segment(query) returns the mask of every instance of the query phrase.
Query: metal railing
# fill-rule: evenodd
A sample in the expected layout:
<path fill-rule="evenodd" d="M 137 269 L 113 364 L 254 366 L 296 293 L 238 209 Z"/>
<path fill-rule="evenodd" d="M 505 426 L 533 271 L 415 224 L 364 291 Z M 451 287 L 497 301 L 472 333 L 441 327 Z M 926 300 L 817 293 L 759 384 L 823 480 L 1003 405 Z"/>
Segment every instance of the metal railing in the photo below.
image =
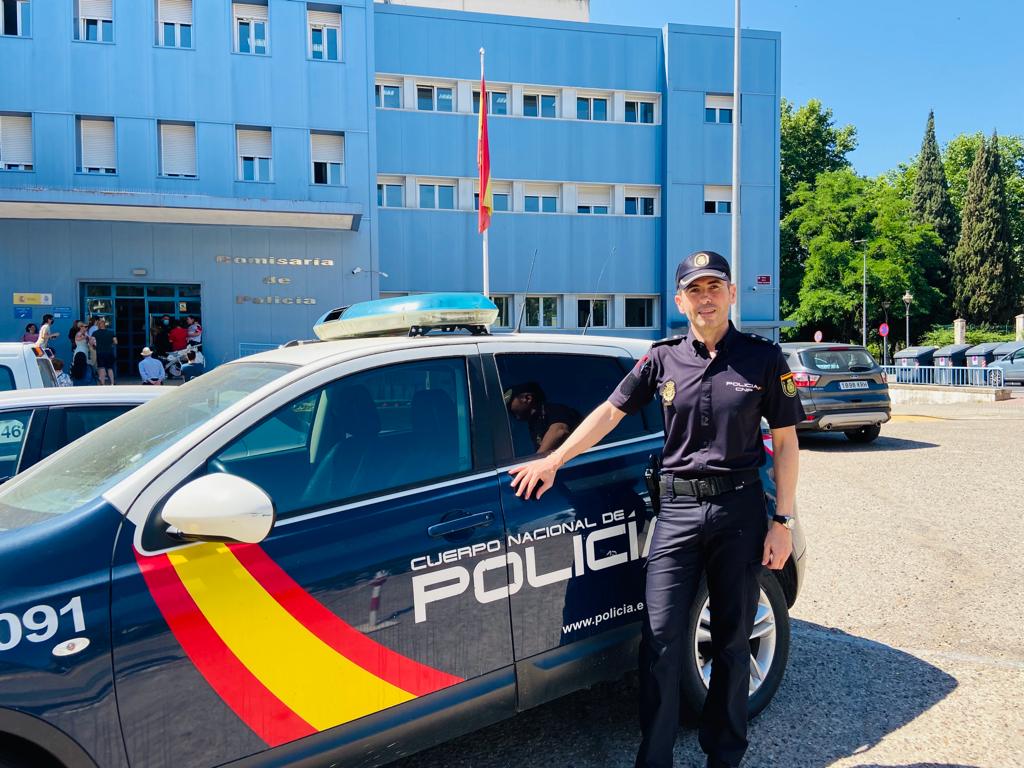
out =
<path fill-rule="evenodd" d="M 893 366 L 882 366 L 890 383 L 940 385 L 963 387 L 976 387 L 999 388 L 1003 387 L 1003 370 L 996 368 L 953 366 L 932 366 L 897 365 Z"/>

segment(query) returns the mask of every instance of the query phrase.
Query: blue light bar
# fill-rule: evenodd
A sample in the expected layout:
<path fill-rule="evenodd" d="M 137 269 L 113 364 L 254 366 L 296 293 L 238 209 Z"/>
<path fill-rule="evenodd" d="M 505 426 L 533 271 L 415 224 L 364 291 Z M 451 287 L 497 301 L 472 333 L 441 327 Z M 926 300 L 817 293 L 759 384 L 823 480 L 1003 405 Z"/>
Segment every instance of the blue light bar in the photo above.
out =
<path fill-rule="evenodd" d="M 465 329 L 475 333 L 485 333 L 498 317 L 498 309 L 492 301 L 481 294 L 469 293 L 427 293 L 358 303 L 330 311 L 320 318 L 314 326 L 314 333 L 322 340 L 391 335 L 415 335 L 430 329 Z"/>

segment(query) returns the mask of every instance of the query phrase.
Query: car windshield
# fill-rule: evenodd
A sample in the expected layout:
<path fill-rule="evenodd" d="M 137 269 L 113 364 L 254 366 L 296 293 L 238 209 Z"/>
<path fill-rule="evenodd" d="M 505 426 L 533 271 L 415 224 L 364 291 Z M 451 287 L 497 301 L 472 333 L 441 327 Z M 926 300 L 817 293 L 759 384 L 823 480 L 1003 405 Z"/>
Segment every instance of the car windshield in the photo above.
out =
<path fill-rule="evenodd" d="M 292 365 L 264 363 L 244 363 L 221 366 L 168 393 L 141 406 L 95 430 L 44 461 L 0 486 L 0 531 L 23 527 L 73 510 L 93 500 L 198 426 L 220 413 L 236 402 L 292 370 Z"/>
<path fill-rule="evenodd" d="M 875 367 L 875 361 L 865 350 L 856 348 L 844 349 L 810 350 L 802 352 L 801 359 L 804 365 L 811 370 L 827 372 L 861 372 L 869 370 Z"/>

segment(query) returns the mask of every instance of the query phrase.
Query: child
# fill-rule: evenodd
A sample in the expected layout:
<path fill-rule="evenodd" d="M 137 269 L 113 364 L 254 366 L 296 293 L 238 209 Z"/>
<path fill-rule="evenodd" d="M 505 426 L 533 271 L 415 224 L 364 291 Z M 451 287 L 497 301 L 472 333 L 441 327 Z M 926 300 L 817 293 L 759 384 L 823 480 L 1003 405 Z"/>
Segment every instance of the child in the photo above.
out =
<path fill-rule="evenodd" d="M 58 358 L 54 358 L 51 362 L 57 375 L 56 380 L 57 386 L 64 387 L 69 387 L 73 386 L 73 381 L 67 373 L 63 371 L 64 365 L 63 361 Z"/>

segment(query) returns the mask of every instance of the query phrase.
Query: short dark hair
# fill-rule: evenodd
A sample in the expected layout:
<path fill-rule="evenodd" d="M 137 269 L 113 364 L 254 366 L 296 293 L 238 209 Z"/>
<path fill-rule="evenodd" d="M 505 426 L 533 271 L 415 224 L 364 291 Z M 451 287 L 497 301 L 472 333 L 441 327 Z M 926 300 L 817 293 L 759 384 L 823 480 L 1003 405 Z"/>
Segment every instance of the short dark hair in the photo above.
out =
<path fill-rule="evenodd" d="M 194 350 L 189 350 L 186 355 L 187 358 L 189 362 L 194 362 L 196 359 L 196 354 Z"/>
<path fill-rule="evenodd" d="M 545 394 L 539 383 L 532 381 L 510 386 L 510 399 L 523 394 L 528 394 L 532 395 L 535 402 L 542 403 L 545 401 Z"/>
<path fill-rule="evenodd" d="M 52 314 L 44 314 L 42 318 L 42 321 L 44 324 L 49 323 L 53 321 L 54 317 Z"/>

